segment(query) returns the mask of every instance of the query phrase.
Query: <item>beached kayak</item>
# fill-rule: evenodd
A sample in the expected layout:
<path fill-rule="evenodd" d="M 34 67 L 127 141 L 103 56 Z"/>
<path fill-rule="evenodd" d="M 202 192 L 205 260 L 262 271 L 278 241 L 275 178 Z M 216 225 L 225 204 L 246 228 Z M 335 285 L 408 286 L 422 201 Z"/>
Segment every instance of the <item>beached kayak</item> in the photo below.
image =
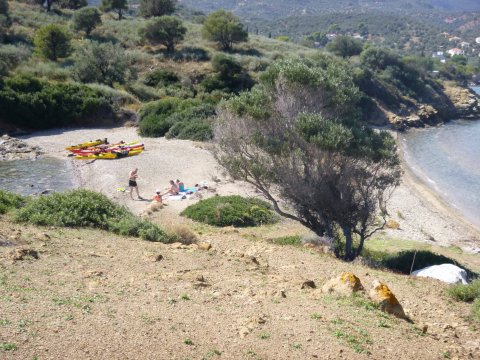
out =
<path fill-rule="evenodd" d="M 104 140 L 97 139 L 99 140 L 91 141 L 87 142 L 76 145 L 73 145 L 65 148 L 65 149 L 70 151 L 79 149 L 83 149 L 86 148 L 103 144 L 108 144 L 107 139 L 102 139 Z"/>
<path fill-rule="evenodd" d="M 123 144 L 108 145 L 96 147 L 92 147 L 84 149 L 72 150 L 71 152 L 79 156 L 84 156 L 94 154 L 106 153 L 110 152 L 121 151 L 128 151 L 137 149 L 144 148 L 144 143 L 137 143 L 129 145 L 122 143 Z"/>
<path fill-rule="evenodd" d="M 116 159 L 126 157 L 134 156 L 139 154 L 143 152 L 144 148 L 138 148 L 140 149 L 136 149 L 128 151 L 120 151 L 104 153 L 96 154 L 91 154 L 83 156 L 75 156 L 75 159 L 83 160 L 96 159 Z"/>

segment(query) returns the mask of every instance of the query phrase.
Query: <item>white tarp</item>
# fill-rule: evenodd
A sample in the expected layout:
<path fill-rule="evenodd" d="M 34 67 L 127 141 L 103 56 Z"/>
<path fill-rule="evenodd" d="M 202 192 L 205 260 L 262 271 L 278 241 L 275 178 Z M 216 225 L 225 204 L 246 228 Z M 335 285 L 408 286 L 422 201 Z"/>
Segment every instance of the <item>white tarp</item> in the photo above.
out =
<path fill-rule="evenodd" d="M 412 272 L 412 275 L 417 276 L 434 278 L 450 284 L 456 284 L 460 283 L 463 284 L 467 284 L 467 272 L 463 269 L 455 265 L 451 264 L 443 264 L 441 265 L 435 265 L 431 266 L 418 270 Z"/>

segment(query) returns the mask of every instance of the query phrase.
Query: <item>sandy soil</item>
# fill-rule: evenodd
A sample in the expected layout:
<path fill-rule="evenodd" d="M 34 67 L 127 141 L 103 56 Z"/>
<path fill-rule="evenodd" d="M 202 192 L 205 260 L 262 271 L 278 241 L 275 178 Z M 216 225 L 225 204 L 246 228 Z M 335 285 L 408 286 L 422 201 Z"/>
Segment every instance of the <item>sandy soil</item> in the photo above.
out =
<path fill-rule="evenodd" d="M 0 217 L 0 239 L 9 239 L 15 246 L 0 246 L 0 359 L 180 359 L 254 359 L 258 360 L 305 359 L 479 359 L 480 339 L 476 325 L 468 319 L 470 304 L 452 302 L 445 294 L 446 285 L 434 280 L 396 275 L 337 260 L 327 255 L 319 255 L 301 247 L 280 246 L 267 242 L 269 237 L 287 234 L 292 225 L 287 222 L 259 229 L 218 229 L 202 226 L 200 240 L 210 242 L 213 248 L 205 252 L 192 246 L 168 245 L 115 236 L 101 231 L 52 228 L 46 229 L 11 224 Z M 387 315 L 374 308 L 364 295 L 351 298 L 339 298 L 321 293 L 319 289 L 327 279 L 338 275 L 342 271 L 354 271 L 368 291 L 374 278 L 387 282 L 415 324 Z M 12 260 L 11 252 L 21 247 L 38 251 L 39 259 Z M 306 279 L 315 281 L 317 289 L 300 289 Z M 424 335 L 420 329 L 429 327 Z"/>
<path fill-rule="evenodd" d="M 229 181 L 216 162 L 205 144 L 179 140 L 171 141 L 163 139 L 141 138 L 137 135 L 135 128 L 116 128 L 114 129 L 95 129 L 59 130 L 39 132 L 25 138 L 30 145 L 38 145 L 49 154 L 64 157 L 67 152 L 63 149 L 66 145 L 79 143 L 91 139 L 107 137 L 111 142 L 141 140 L 146 144 L 146 151 L 139 156 L 117 160 L 98 160 L 92 163 L 85 161 L 71 160 L 75 166 L 79 180 L 83 187 L 101 192 L 127 206 L 136 213 L 140 214 L 148 205 L 148 201 L 131 201 L 128 193 L 116 191 L 120 187 L 126 187 L 129 171 L 136 166 L 139 170 L 139 187 L 141 196 L 152 199 L 156 188 L 163 190 L 168 186 L 168 180 L 179 178 L 184 181 L 187 187 L 206 180 L 211 189 L 201 193 L 202 198 L 212 196 L 216 193 L 223 195 L 231 194 L 250 195 L 257 195 L 251 187 L 243 183 Z M 470 251 L 480 251 L 480 234 L 478 230 L 463 220 L 426 186 L 406 169 L 402 185 L 396 189 L 391 198 L 388 208 L 391 218 L 400 223 L 400 230 L 386 229 L 382 234 L 389 237 L 427 242 L 442 245 L 455 245 Z M 160 216 L 174 218 L 182 210 L 198 198 L 179 201 L 165 201 L 169 205 L 162 210 Z"/>

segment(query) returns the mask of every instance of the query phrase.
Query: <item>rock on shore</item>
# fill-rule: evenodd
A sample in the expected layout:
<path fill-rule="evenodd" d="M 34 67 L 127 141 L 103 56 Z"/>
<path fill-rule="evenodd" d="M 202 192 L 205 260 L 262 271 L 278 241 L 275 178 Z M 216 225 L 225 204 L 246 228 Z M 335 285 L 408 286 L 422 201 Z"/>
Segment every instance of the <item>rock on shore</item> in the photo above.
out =
<path fill-rule="evenodd" d="M 33 159 L 42 154 L 42 152 L 38 146 L 30 146 L 25 142 L 16 138 L 7 135 L 3 135 L 0 139 L 0 160 L 7 161 L 11 160 L 28 159 Z"/>

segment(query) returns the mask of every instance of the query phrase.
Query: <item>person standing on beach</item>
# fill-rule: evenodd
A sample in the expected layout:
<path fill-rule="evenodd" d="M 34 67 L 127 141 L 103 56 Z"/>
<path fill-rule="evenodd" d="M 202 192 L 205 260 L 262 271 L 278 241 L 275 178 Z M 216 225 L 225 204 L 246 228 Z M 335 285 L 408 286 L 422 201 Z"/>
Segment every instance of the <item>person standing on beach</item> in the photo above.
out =
<path fill-rule="evenodd" d="M 138 186 L 137 183 L 138 173 L 138 169 L 136 168 L 129 172 L 129 179 L 130 195 L 132 200 L 134 200 L 133 197 L 133 189 L 135 189 L 137 194 L 138 199 L 142 200 L 143 199 L 139 194 Z"/>

